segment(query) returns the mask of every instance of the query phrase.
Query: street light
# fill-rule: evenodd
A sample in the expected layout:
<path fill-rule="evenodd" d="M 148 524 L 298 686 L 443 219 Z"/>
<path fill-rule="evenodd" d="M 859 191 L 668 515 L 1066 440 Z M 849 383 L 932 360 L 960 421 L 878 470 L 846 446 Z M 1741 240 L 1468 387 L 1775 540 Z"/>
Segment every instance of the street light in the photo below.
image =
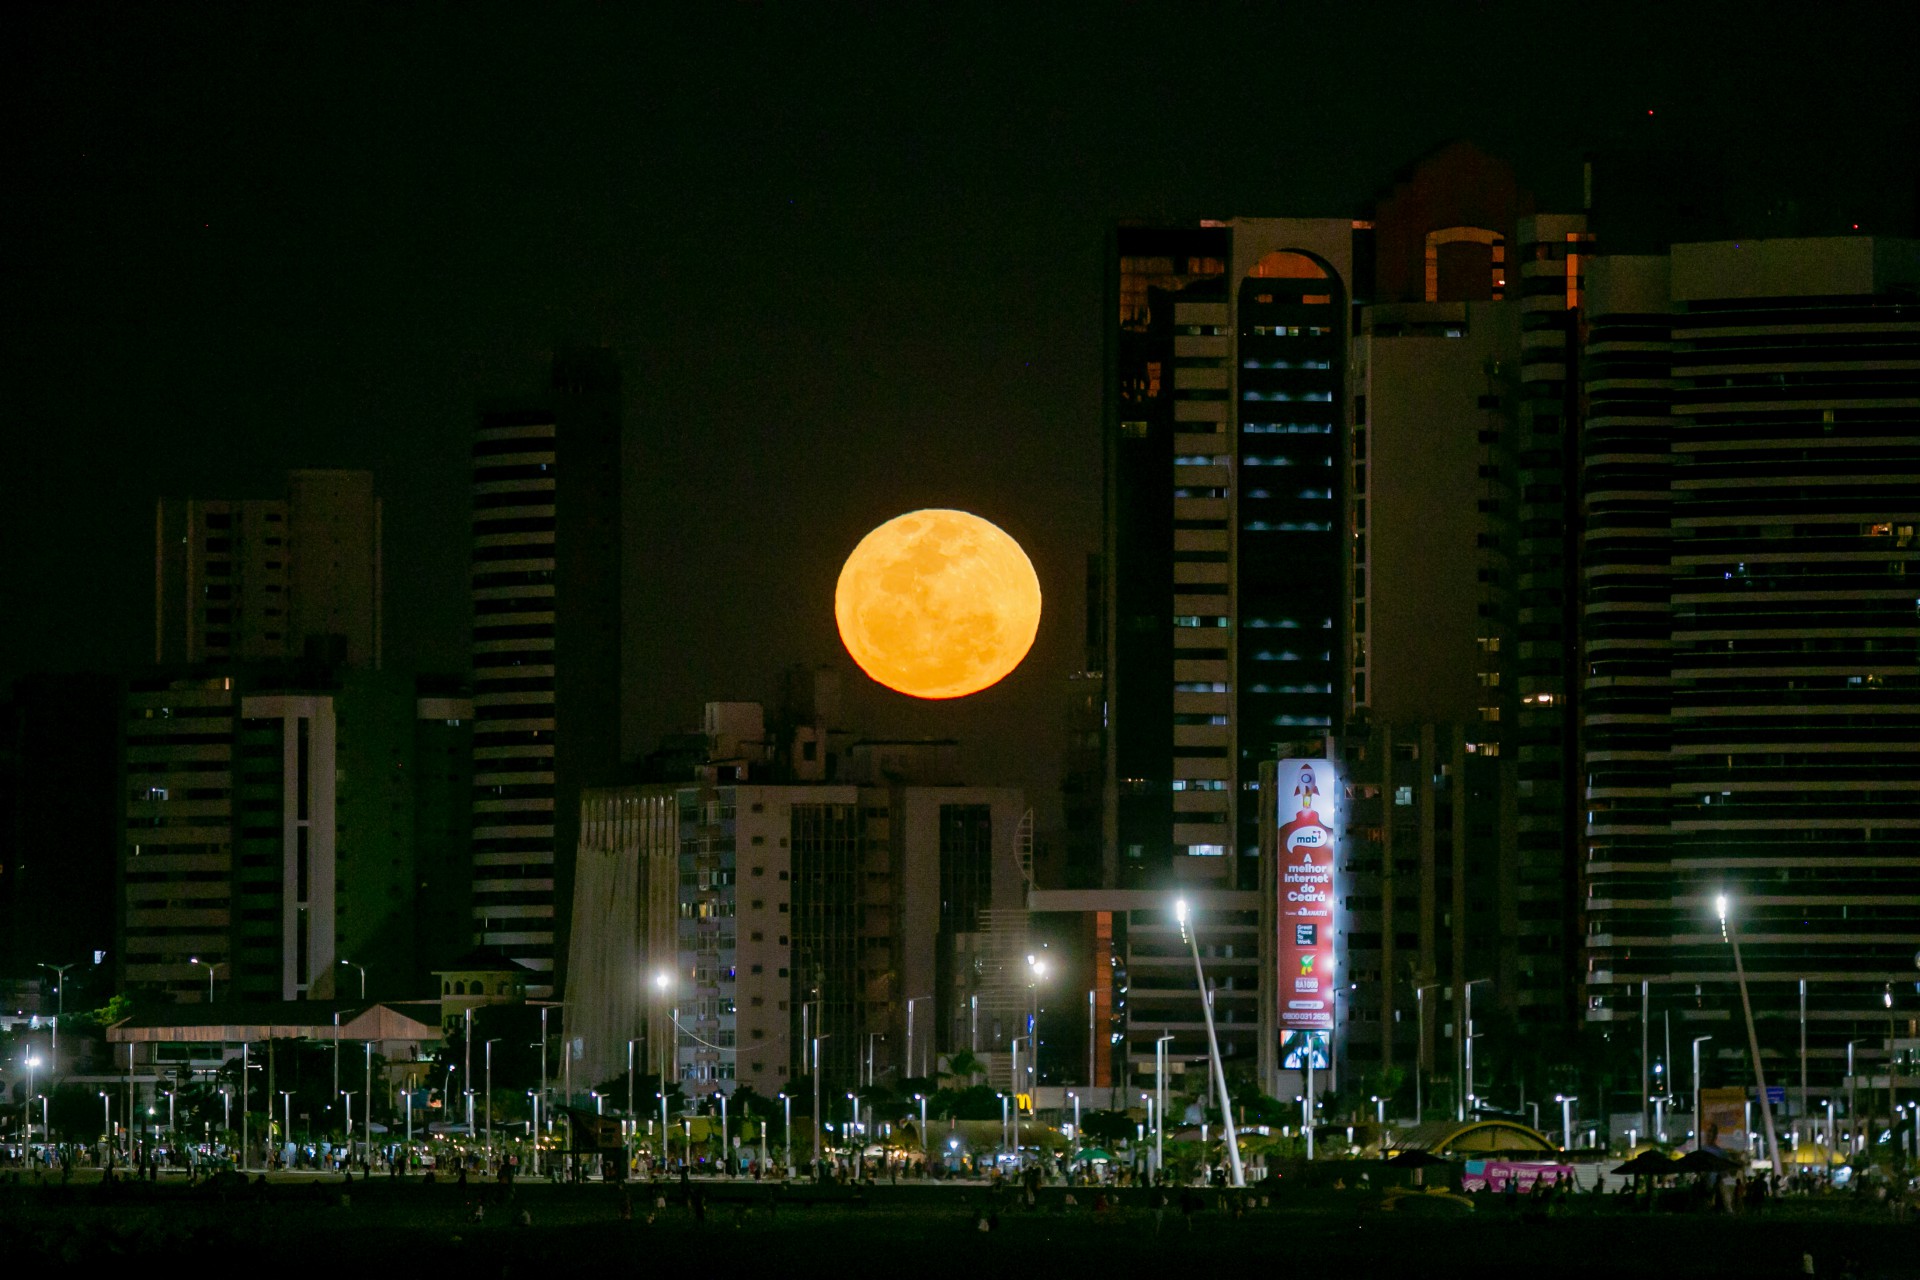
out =
<path fill-rule="evenodd" d="M 486 1154 L 490 1170 L 492 1165 L 491 1110 L 492 1095 L 491 1084 L 491 1045 L 500 1042 L 500 1036 L 484 1041 L 483 1053 L 485 1077 Z M 631 1094 L 631 1075 L 628 1087 Z M 631 1111 L 631 1097 L 628 1110 Z"/>
<path fill-rule="evenodd" d="M 1464 1015 L 1464 1033 L 1462 1037 L 1462 1053 L 1464 1088 L 1459 1092 L 1457 1119 L 1463 1123 L 1467 1117 L 1467 1106 L 1474 1093 L 1472 1041 L 1474 1037 L 1471 1013 L 1472 990 L 1475 985 L 1491 984 L 1492 978 L 1470 979 L 1463 985 Z"/>
<path fill-rule="evenodd" d="M 1887 1061 L 1887 1085 L 1890 1131 L 1897 1140 L 1898 1119 L 1895 1098 L 1895 1024 L 1891 986 L 1889 982 L 1883 989 L 1883 1000 L 1888 1016 Z"/>
<path fill-rule="evenodd" d="M 1038 1085 L 1037 1063 L 1039 1042 L 1037 1028 L 1039 983 L 1046 977 L 1048 967 L 1044 958 L 1029 953 L 1027 960 L 1029 971 L 1030 1015 L 1028 1024 L 1031 1062 L 1029 1068 L 1031 1084 L 1030 1094 L 1037 1091 Z"/>
<path fill-rule="evenodd" d="M 58 1047 L 58 1035 L 59 1021 L 64 1015 L 64 976 L 66 971 L 76 966 L 77 962 L 55 965 L 42 962 L 37 966 L 53 971 L 56 975 L 55 993 L 57 1000 L 57 1011 L 52 1030 L 51 1048 L 52 1068 L 57 1071 L 59 1062 Z"/>
<path fill-rule="evenodd" d="M 1416 1125 L 1424 1121 L 1423 1079 L 1425 1052 L 1425 1030 L 1424 995 L 1426 991 L 1440 988 L 1443 984 L 1436 982 L 1415 987 L 1417 1014 L 1416 1074 Z"/>
<path fill-rule="evenodd" d="M 907 1075 L 919 1077 L 918 1062 L 915 1052 L 915 1027 L 914 1006 L 932 998 L 928 996 L 909 997 L 905 1002 L 906 1014 L 906 1041 Z"/>
<path fill-rule="evenodd" d="M 1556 1095 L 1556 1101 L 1561 1103 L 1563 1115 L 1563 1136 L 1562 1151 L 1571 1151 L 1571 1106 L 1577 1099 L 1577 1095 Z"/>
<path fill-rule="evenodd" d="M 351 967 L 357 969 L 360 975 L 360 997 L 363 1002 L 366 997 L 366 970 L 364 966 L 345 959 L 339 959 L 338 965 L 344 967 Z"/>
<path fill-rule="evenodd" d="M 29 1051 L 25 1057 L 24 1062 L 27 1069 L 28 1079 L 27 1095 L 28 1103 L 23 1112 L 26 1118 L 26 1127 L 28 1142 L 32 1137 L 32 1128 L 30 1110 L 30 1103 L 34 1093 L 34 1072 L 40 1064 L 40 1059 Z"/>
<path fill-rule="evenodd" d="M 1200 959 L 1196 928 L 1189 925 L 1189 913 L 1187 901 L 1183 898 L 1176 901 L 1176 913 L 1182 932 L 1189 942 L 1202 1004 L 1216 1082 L 1218 1089 L 1234 1188 L 1244 1188 L 1244 1175 L 1232 1113 L 1232 1106 L 1219 1047 L 1213 1014 L 1211 995 L 1207 987 Z"/>
<path fill-rule="evenodd" d="M 101 1089 L 98 1094 L 103 1104 L 103 1143 L 111 1148 L 112 1129 L 111 1118 L 111 1099 L 109 1093 Z"/>
<path fill-rule="evenodd" d="M 215 969 L 218 963 L 201 961 L 196 957 L 190 957 L 189 964 L 201 966 L 207 968 L 209 989 L 208 1004 L 214 1003 L 214 987 Z"/>
<path fill-rule="evenodd" d="M 1723 933 L 1730 945 L 1741 999 L 1756 1085 L 1756 1098 L 1760 1105 L 1775 1178 L 1783 1176 L 1770 1098 L 1767 1091 L 1749 994 L 1739 947 L 1737 931 L 1730 919 L 1730 896 L 1724 893 L 1717 896 L 1716 905 Z"/>

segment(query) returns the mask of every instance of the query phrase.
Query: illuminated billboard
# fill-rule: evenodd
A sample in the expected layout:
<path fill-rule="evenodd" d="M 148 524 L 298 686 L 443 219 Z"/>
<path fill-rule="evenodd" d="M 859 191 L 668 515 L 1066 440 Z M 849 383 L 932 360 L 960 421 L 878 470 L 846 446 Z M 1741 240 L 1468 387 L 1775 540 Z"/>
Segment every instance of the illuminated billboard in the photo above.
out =
<path fill-rule="evenodd" d="M 1277 862 L 1278 926 L 1276 997 L 1284 1067 L 1297 1070 L 1307 1065 L 1308 1051 L 1316 1069 L 1328 1065 L 1331 1033 L 1334 1027 L 1335 942 L 1333 913 L 1335 866 L 1338 848 L 1338 785 L 1334 762 L 1324 759 L 1288 759 L 1278 763 L 1273 811 L 1277 825 L 1273 846 Z"/>

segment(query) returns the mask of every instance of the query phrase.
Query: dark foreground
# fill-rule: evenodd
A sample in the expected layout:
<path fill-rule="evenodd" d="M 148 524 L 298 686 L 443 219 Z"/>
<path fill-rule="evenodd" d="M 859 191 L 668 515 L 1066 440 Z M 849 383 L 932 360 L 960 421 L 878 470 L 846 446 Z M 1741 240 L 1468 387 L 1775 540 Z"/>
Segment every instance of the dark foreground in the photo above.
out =
<path fill-rule="evenodd" d="M 656 1213 L 651 1189 L 635 1187 L 628 1221 L 620 1188 L 520 1185 L 506 1201 L 498 1189 L 376 1180 L 344 1188 L 334 1180 L 242 1188 L 0 1186 L 0 1255 L 16 1275 L 157 1274 L 117 1269 L 125 1264 L 241 1264 L 248 1275 L 503 1277 L 750 1274 L 762 1276 L 1124 1276 L 1149 1272 L 1175 1280 L 1236 1275 L 1427 1277 L 1800 1277 L 1809 1253 L 1817 1275 L 1920 1280 L 1920 1224 L 1893 1222 L 1887 1212 L 1838 1202 L 1788 1202 L 1757 1218 L 1634 1213 L 1617 1201 L 1577 1204 L 1548 1217 L 1488 1204 L 1471 1213 L 1430 1207 L 1385 1213 L 1377 1197 L 1361 1192 L 1297 1193 L 1237 1218 L 1219 1210 L 1211 1194 L 1189 1223 L 1175 1206 L 1159 1226 L 1141 1194 L 1097 1215 L 1085 1190 L 1070 1208 L 1057 1188 L 1045 1191 L 1039 1210 L 999 1207 L 995 1228 L 982 1233 L 976 1220 L 995 1206 L 983 1188 L 880 1186 L 859 1196 L 725 1184 L 703 1184 L 704 1221 L 668 1187 L 669 1207 Z"/>

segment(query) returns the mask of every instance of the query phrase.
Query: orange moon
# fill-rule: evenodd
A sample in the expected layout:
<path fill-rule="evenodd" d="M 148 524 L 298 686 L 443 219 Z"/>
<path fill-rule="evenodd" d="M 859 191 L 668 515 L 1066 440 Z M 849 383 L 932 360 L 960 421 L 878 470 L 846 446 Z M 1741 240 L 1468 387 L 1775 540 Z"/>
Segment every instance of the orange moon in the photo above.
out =
<path fill-rule="evenodd" d="M 925 699 L 956 699 L 990 687 L 1015 669 L 1032 646 L 1040 621 L 1041 595 L 1036 572 L 1017 541 L 990 522 L 958 509 L 924 509 L 899 516 L 870 531 L 854 549 L 841 570 L 835 593 L 835 616 L 842 642 L 858 665 L 874 680 L 899 692 Z"/>

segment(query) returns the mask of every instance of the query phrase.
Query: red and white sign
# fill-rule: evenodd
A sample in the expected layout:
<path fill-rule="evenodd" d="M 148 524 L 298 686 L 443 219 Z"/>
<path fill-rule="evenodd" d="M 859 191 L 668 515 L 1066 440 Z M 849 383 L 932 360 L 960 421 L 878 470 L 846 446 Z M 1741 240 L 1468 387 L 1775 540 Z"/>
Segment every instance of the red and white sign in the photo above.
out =
<path fill-rule="evenodd" d="M 1276 847 L 1279 925 L 1277 1006 L 1283 1034 L 1333 1030 L 1335 961 L 1333 915 L 1335 864 L 1337 853 L 1337 777 L 1332 760 L 1282 760 L 1276 775 L 1278 790 Z"/>

